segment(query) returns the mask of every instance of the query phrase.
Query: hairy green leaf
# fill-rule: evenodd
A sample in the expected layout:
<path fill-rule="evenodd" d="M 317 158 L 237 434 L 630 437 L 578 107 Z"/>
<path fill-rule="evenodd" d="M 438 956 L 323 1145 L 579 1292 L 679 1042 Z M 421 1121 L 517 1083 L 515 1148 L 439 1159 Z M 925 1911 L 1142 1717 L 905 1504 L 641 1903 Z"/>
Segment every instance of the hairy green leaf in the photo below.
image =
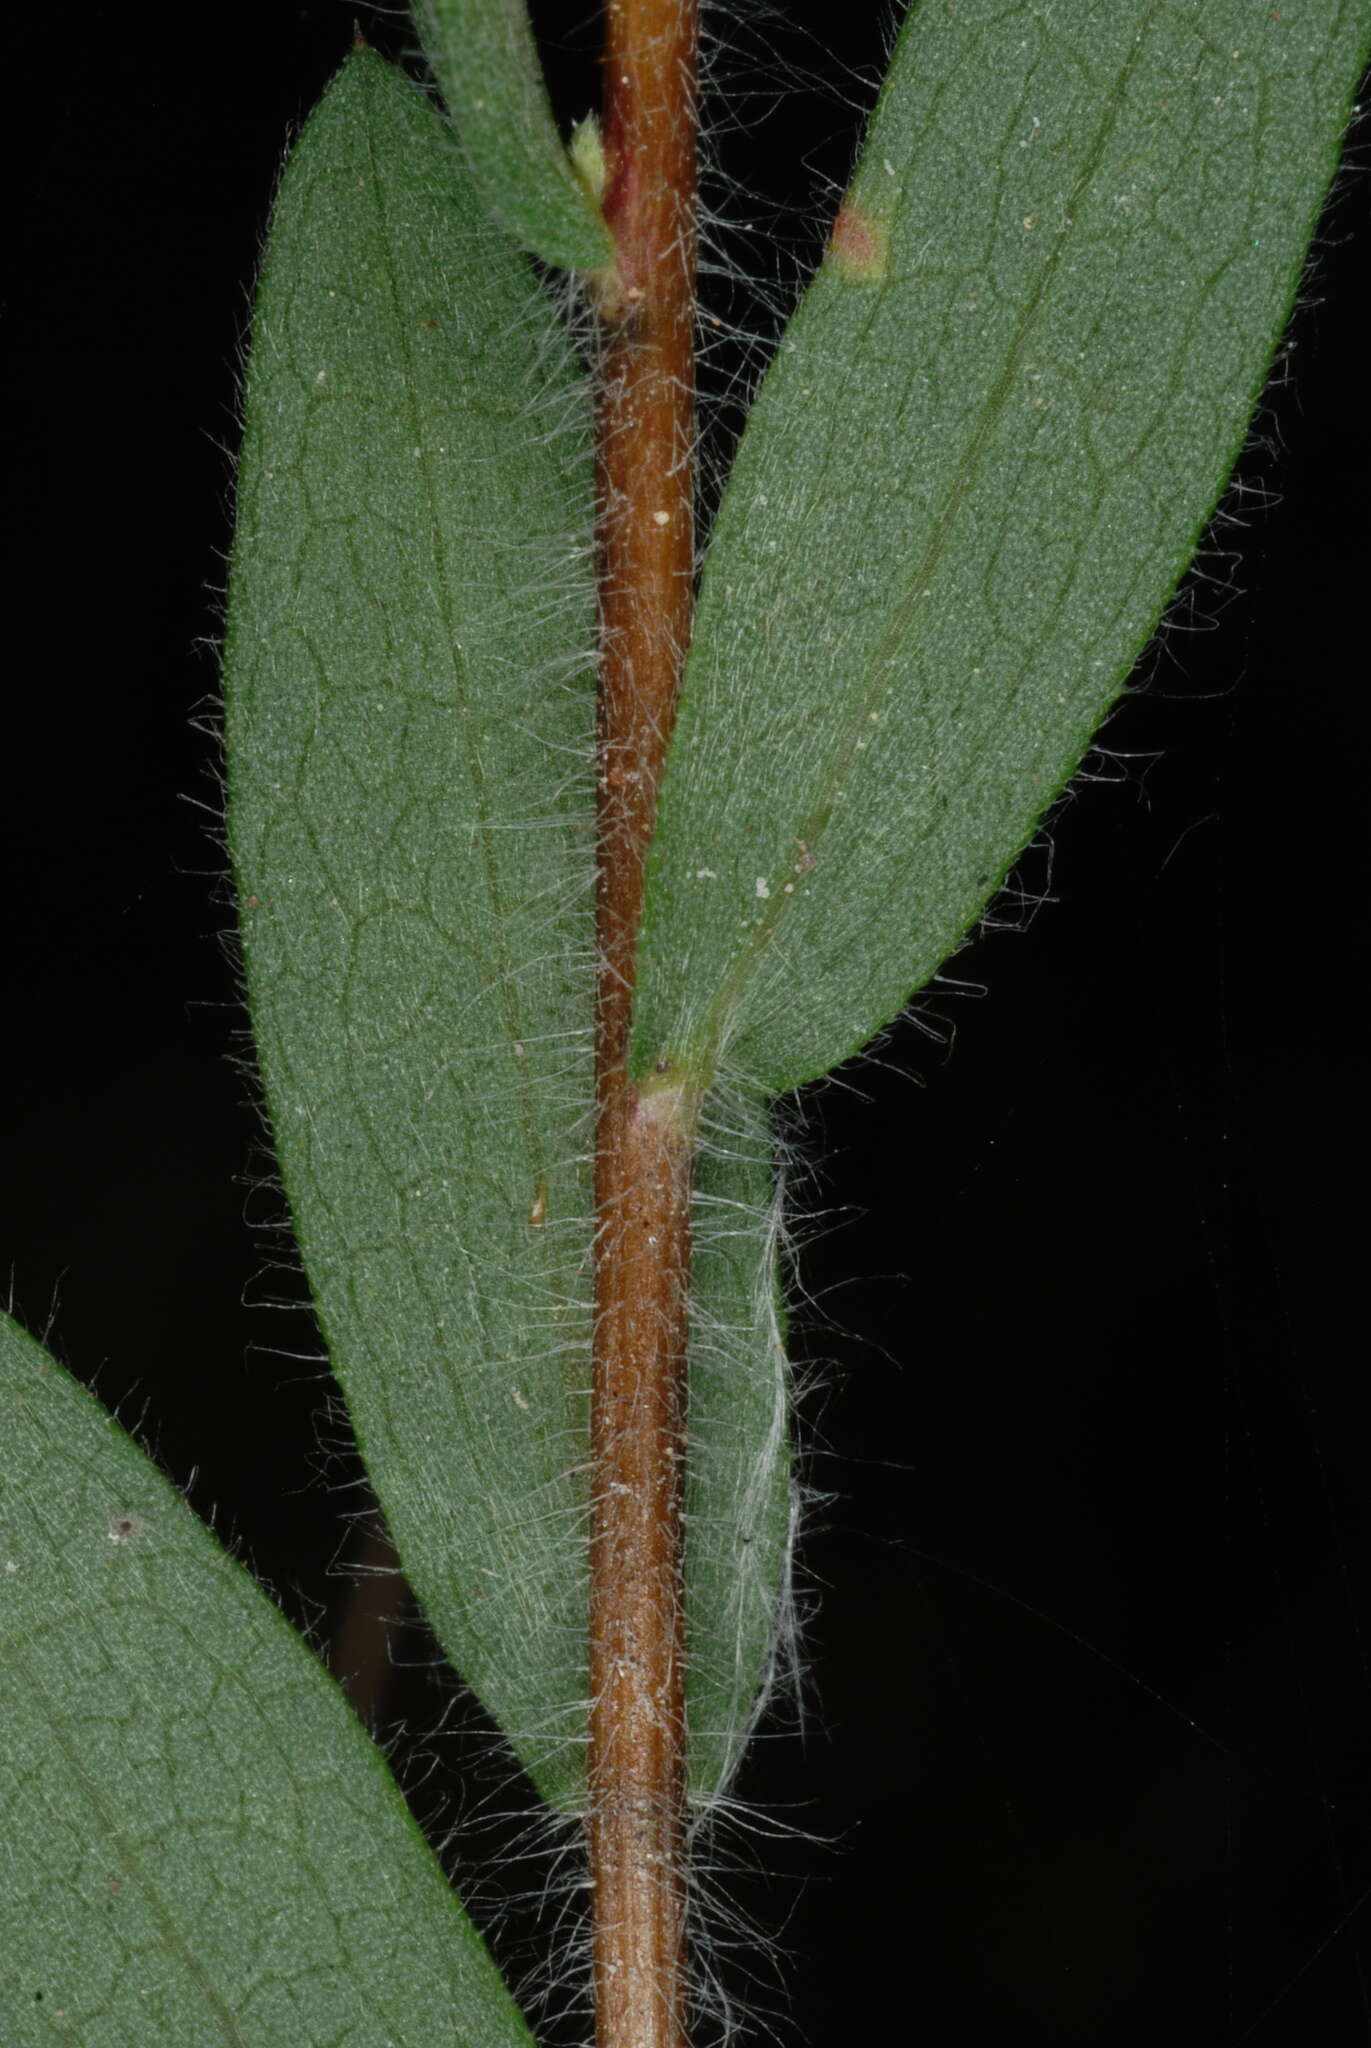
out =
<path fill-rule="evenodd" d="M 1291 305 L 1369 36 L 1361 0 L 1316 0 L 1283 9 L 1237 0 L 1062 6 L 967 0 L 911 11 L 823 263 L 762 382 L 709 548 L 693 645 L 661 799 L 638 981 L 634 1069 L 725 1070 L 774 1091 L 816 1076 L 862 1046 L 937 969 L 968 930 L 1072 772 L 1174 591 L 1233 463 Z"/>
<path fill-rule="evenodd" d="M 524 0 L 417 0 L 414 8 L 431 68 L 455 120 L 475 179 L 490 209 L 522 247 L 560 268 L 589 271 L 608 266 L 613 259 L 610 236 L 591 192 L 575 170 L 557 132 Z"/>
<path fill-rule="evenodd" d="M 773 1660 L 783 1650 L 791 1510 L 787 1371 L 778 1272 L 778 1220 L 768 1131 L 742 1103 L 731 1117 L 716 1103 L 697 1168 L 694 1194 L 686 1500 L 686 1700 L 691 1794 L 706 1802 L 729 1782 L 770 1688 Z"/>
<path fill-rule="evenodd" d="M 359 54 L 343 70 L 291 158 L 273 221 L 254 322 L 226 661 L 230 820 L 252 1014 L 281 1167 L 334 1367 L 402 1560 L 449 1656 L 506 1730 L 546 1798 L 567 1805 L 580 1797 L 587 1679 L 586 1489 L 590 1352 L 594 809 L 589 655 L 596 628 L 586 543 L 592 516 L 585 381 L 523 261 L 486 219 L 436 114 L 375 56 Z M 689 1777 L 697 1797 L 714 1793 L 739 1750 L 765 1670 L 784 1559 L 785 1444 L 776 1437 L 770 1298 L 727 1235 L 698 1262 L 687 1610 L 694 1657 Z M 746 1199 L 766 1210 L 769 1172 L 753 1146 Z"/>
<path fill-rule="evenodd" d="M 280 190 L 255 309 L 226 658 L 229 812 L 252 1015 L 281 1166 L 329 1349 L 404 1566 L 451 1657 L 516 1743 L 548 1797 L 565 1797 L 577 1781 L 585 1684 L 582 1450 L 589 1332 L 593 808 L 591 798 L 593 595 L 585 548 L 592 514 L 585 383 L 524 262 L 483 213 L 441 120 L 418 93 L 372 54 L 358 53 L 345 66 L 301 137 Z"/>
<path fill-rule="evenodd" d="M 0 1869 L 0 2033 L 7 2044 L 60 2040 L 108 2044 L 376 2044 L 443 2042 L 475 2048 L 530 2048 L 531 2039 L 483 1944 L 419 1833 L 384 1764 L 335 1685 L 289 1624 L 100 1405 L 4 1314 L 0 1314 L 0 1711 L 6 1733 L 3 1865 Z"/>

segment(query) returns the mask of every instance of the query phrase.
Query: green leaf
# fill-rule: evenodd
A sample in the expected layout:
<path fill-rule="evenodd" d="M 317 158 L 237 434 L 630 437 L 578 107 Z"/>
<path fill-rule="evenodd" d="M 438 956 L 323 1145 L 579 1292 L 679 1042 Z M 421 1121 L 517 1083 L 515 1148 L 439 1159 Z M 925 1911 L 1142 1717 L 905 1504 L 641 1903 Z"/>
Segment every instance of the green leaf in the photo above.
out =
<path fill-rule="evenodd" d="M 285 1619 L 108 1414 L 9 1318 L 0 1313 L 0 1700 L 6 1743 L 3 1867 L 0 1871 L 0 2033 L 7 2044 L 69 2040 L 114 2044 L 376 2044 L 443 2042 L 478 2048 L 530 2048 L 531 2039 L 483 1944 L 418 1831 L 381 1759 L 336 1686 Z"/>
<path fill-rule="evenodd" d="M 226 658 L 230 817 L 252 1015 L 281 1168 L 332 1361 L 404 1567 L 450 1657 L 510 1736 L 545 1798 L 573 1805 L 582 1793 L 587 1651 L 586 1489 L 590 1355 L 594 812 L 589 434 L 586 383 L 524 263 L 486 219 L 436 114 L 375 56 L 360 54 L 342 71 L 290 160 L 272 226 L 255 316 Z M 720 1220 L 770 1203 L 766 1152 L 752 1139 L 746 1161 L 717 1165 L 731 1191 L 702 1212 L 690 1424 L 687 1622 L 692 1644 L 690 1779 L 696 1797 L 711 1797 L 739 1752 L 768 1663 L 785 1554 L 785 1444 L 777 1439 L 770 1280 Z"/>
<path fill-rule="evenodd" d="M 774 1194 L 770 1136 L 744 1104 L 726 1118 L 716 1103 L 695 1173 L 686 1493 L 686 1700 L 691 1795 L 706 1803 L 729 1783 L 771 1687 L 773 1660 L 783 1648 L 791 1518 L 788 1376 L 779 1280 L 779 1203 Z"/>
<path fill-rule="evenodd" d="M 591 271 L 610 266 L 614 252 L 596 200 L 573 166 L 555 124 L 524 0 L 416 0 L 414 11 L 432 70 L 455 121 L 473 174 L 488 206 L 519 244 L 548 263 L 566 269 Z"/>
<path fill-rule="evenodd" d="M 746 429 L 707 556 L 698 619 L 661 800 L 638 977 L 634 1071 L 674 1064 L 779 1091 L 822 1073 L 866 1042 L 955 949 L 1060 791 L 1147 641 L 1203 530 L 1242 441 L 1295 293 L 1369 36 L 1366 6 L 1321 0 L 1283 9 L 1236 0 L 1058 6 L 970 0 L 915 8 L 906 23 L 824 263 L 781 344 Z"/>
<path fill-rule="evenodd" d="M 450 1657 L 516 1743 L 547 1797 L 570 1797 L 579 1781 L 585 1690 L 583 1447 L 590 1308 L 593 918 L 591 477 L 586 382 L 523 260 L 484 215 L 438 114 L 396 72 L 365 51 L 350 58 L 308 125 L 282 180 L 254 314 L 226 659 L 229 813 L 252 1016 L 283 1176 L 332 1360 L 403 1564 Z"/>

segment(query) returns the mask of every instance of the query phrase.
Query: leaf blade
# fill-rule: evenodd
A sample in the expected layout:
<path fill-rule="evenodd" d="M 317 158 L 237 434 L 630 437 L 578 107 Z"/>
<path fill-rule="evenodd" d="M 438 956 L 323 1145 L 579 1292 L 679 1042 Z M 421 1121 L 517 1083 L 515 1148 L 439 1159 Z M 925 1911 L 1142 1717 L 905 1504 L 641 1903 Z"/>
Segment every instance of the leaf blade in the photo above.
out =
<path fill-rule="evenodd" d="M 557 133 L 524 0 L 422 0 L 415 10 L 430 65 L 456 121 L 472 170 L 489 206 L 522 247 L 559 268 L 589 272 L 609 267 L 614 256 L 606 223 L 577 175 Z"/>
<path fill-rule="evenodd" d="M 1046 7 L 916 9 L 905 26 L 827 256 L 762 384 L 711 541 L 650 866 L 634 1048 L 636 1074 L 675 1064 L 778 1092 L 824 1072 L 868 1040 L 954 950 L 1070 775 L 1181 574 L 1232 463 L 1294 293 L 1304 249 L 1331 172 L 1367 35 L 1364 15 L 1329 0 L 1293 21 L 1231 1 L 1224 7 L 1093 9 L 1066 22 Z"/>
<path fill-rule="evenodd" d="M 480 2048 L 531 2048 L 531 2039 L 482 1942 L 415 1827 L 384 1764 L 337 1688 L 290 1625 L 100 1405 L 8 1317 L 0 1313 L 0 1528 L 5 1564 L 0 1680 L 9 1753 L 0 1999 L 6 2041 L 50 2040 L 54 2033 L 185 2045 L 289 2038 L 306 2042 L 444 2040 Z"/>
<path fill-rule="evenodd" d="M 584 1130 L 591 1108 L 592 699 L 584 651 L 593 645 L 593 594 L 585 555 L 591 512 L 585 384 L 524 263 L 482 213 L 437 114 L 392 70 L 364 51 L 346 63 L 292 156 L 275 213 L 254 324 L 226 662 L 230 825 L 252 1014 L 281 1167 L 333 1363 L 404 1566 L 449 1655 L 511 1737 L 547 1797 L 571 1799 L 579 1783 L 584 1655 L 583 1477 L 578 1470 L 588 1341 L 591 1196 Z"/>

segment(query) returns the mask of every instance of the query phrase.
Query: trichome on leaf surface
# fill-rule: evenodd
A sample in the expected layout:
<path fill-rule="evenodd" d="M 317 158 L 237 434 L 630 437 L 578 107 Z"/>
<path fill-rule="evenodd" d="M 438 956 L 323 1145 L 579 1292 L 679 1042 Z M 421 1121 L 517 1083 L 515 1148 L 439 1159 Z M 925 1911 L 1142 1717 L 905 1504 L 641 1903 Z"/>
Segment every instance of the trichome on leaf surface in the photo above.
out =
<path fill-rule="evenodd" d="M 683 0 L 608 0 L 600 112 L 563 139 L 518 0 L 423 0 L 412 76 L 358 40 L 292 148 L 271 215 L 253 312 L 224 653 L 228 831 L 261 1092 L 329 1360 L 402 1567 L 445 1654 L 508 1741 L 577 1877 L 571 1935 L 525 2003 L 583 1989 L 599 2048 L 676 2048 L 726 2028 L 699 1903 L 711 1832 L 785 1661 L 798 1486 L 786 1358 L 784 1144 L 776 1100 L 860 1053 L 971 935 L 1077 768 L 1177 589 L 1238 456 L 1295 299 L 1371 35 L 1359 5 L 915 6 L 905 20 L 824 248 L 768 356 L 727 469 L 696 403 L 718 221 L 699 205 L 697 18 Z M 527 2043 L 528 2022 L 374 1748 L 308 1646 L 109 1415 L 15 1322 L 4 1320 L 4 1685 L 17 1758 L 4 1984 L 7 2039 Z"/>

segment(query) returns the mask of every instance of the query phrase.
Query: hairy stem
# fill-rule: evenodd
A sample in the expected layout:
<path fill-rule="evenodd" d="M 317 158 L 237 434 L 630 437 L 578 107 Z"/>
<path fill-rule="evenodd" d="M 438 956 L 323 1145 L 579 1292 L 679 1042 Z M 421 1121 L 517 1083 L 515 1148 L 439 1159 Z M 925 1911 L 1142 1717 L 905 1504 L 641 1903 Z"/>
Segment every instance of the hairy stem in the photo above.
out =
<path fill-rule="evenodd" d="M 646 854 L 691 618 L 693 561 L 696 0 L 607 0 L 603 133 L 605 216 L 614 241 L 615 271 L 600 286 L 603 345 L 598 424 L 600 630 L 596 1327 L 592 1404 L 590 1844 L 597 2048 L 683 2048 L 687 2030 L 684 1879 L 685 1787 L 681 1554 L 692 1116 L 679 1090 L 635 1091 L 626 1066 Z"/>

